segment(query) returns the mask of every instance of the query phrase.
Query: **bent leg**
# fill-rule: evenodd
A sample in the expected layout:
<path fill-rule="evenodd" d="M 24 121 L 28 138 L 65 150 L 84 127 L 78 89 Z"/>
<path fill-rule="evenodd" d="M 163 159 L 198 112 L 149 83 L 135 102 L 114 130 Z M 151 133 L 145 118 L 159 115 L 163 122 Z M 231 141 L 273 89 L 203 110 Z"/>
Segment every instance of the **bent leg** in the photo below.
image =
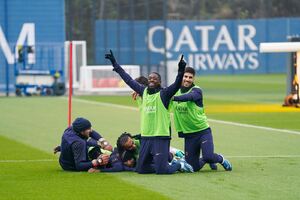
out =
<path fill-rule="evenodd" d="M 156 174 L 172 174 L 179 170 L 180 168 L 180 164 L 177 164 L 169 165 L 168 159 L 169 157 L 169 152 L 170 140 L 162 139 L 155 139 L 150 142 L 153 142 L 152 154 L 153 156 L 154 166 Z"/>
<path fill-rule="evenodd" d="M 197 171 L 201 169 L 205 163 L 201 163 L 199 160 L 200 154 L 200 145 L 198 140 L 197 137 L 187 137 L 189 138 L 185 138 L 185 160 L 193 167 L 194 171 Z"/>
<path fill-rule="evenodd" d="M 141 139 L 141 143 L 139 153 L 139 157 L 137 163 L 136 171 L 141 174 L 154 173 L 155 173 L 155 169 L 153 167 L 152 162 L 153 164 L 153 159 L 151 153 L 151 144 L 149 140 L 147 140 Z"/>
<path fill-rule="evenodd" d="M 219 154 L 214 153 L 214 147 L 212 134 L 210 129 L 209 129 L 202 135 L 201 140 L 202 157 L 203 155 L 202 160 L 207 163 L 222 163 L 223 159 Z"/>

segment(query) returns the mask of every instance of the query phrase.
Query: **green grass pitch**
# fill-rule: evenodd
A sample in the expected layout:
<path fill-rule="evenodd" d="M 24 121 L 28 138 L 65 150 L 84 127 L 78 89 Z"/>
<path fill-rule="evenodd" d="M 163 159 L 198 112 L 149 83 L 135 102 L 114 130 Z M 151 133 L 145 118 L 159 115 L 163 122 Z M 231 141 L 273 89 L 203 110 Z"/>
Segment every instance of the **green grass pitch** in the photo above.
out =
<path fill-rule="evenodd" d="M 135 173 L 125 172 L 111 174 L 107 173 L 89 174 L 84 172 L 76 173 L 62 171 L 57 161 L 58 156 L 52 154 L 53 147 L 59 143 L 63 131 L 67 125 L 67 98 L 46 98 L 42 97 L 24 98 L 0 98 L 0 199 L 219 199 L 299 199 L 300 173 L 300 122 L 300 110 L 295 108 L 279 111 L 275 109 L 253 111 L 251 106 L 261 105 L 267 107 L 281 105 L 285 94 L 285 75 L 243 75 L 239 76 L 211 76 L 201 77 L 196 80 L 204 91 L 204 100 L 209 121 L 213 131 L 216 152 L 221 153 L 227 157 L 233 164 L 233 172 L 226 172 L 219 164 L 218 171 L 211 171 L 207 166 L 199 172 L 191 174 L 178 173 L 173 175 L 140 175 Z M 139 114 L 136 108 L 136 104 L 127 96 L 83 96 L 73 98 L 73 116 L 83 116 L 91 120 L 94 129 L 98 131 L 105 137 L 114 143 L 121 132 L 125 131 L 137 133 L 139 129 Z M 183 148 L 183 141 L 173 133 L 172 146 Z M 241 106 L 241 111 L 230 111 L 233 106 Z"/>

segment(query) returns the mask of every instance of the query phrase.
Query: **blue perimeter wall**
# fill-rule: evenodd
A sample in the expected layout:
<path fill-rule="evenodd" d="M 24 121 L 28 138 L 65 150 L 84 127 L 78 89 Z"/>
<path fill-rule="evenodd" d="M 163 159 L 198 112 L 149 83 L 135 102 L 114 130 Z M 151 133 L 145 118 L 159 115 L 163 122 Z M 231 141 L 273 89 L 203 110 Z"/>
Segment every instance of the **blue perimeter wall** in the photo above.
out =
<path fill-rule="evenodd" d="M 197 70 L 198 74 L 253 74 L 276 73 L 285 73 L 288 60 L 288 53 L 259 53 L 259 43 L 264 42 L 287 42 L 287 36 L 300 35 L 300 18 L 275 18 L 273 19 L 239 20 L 218 20 L 196 21 L 168 21 L 165 23 L 162 21 L 137 21 L 115 20 L 97 20 L 95 27 L 95 59 L 97 64 L 108 64 L 103 55 L 111 49 L 115 52 L 118 62 L 122 65 L 126 64 L 151 65 L 157 65 L 164 62 L 164 51 L 166 48 L 167 56 L 167 60 L 178 60 L 183 53 L 190 66 L 193 66 Z M 164 43 L 165 33 L 167 34 L 167 40 L 166 44 Z"/>
<path fill-rule="evenodd" d="M 12 52 L 13 52 L 20 33 L 24 23 L 33 23 L 35 27 L 36 62 L 32 67 L 33 69 L 48 70 L 52 69 L 55 70 L 60 70 L 64 69 L 64 52 L 63 52 L 65 37 L 65 13 L 64 0 L 0 0 L 0 24 L 3 32 Z M 6 59 L 3 53 L 3 50 L 0 45 L 0 91 L 5 90 L 6 80 L 6 66 L 8 65 L 9 71 L 9 80 L 10 88 L 13 89 L 14 85 L 14 70 L 15 64 L 7 64 Z"/>

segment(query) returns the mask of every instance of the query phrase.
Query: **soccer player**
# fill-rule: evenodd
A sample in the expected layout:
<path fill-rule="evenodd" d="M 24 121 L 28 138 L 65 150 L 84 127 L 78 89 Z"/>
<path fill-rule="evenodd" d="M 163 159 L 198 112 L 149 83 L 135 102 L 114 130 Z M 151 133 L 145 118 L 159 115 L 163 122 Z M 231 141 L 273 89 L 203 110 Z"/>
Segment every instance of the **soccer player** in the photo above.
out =
<path fill-rule="evenodd" d="M 142 76 L 139 77 L 135 79 L 137 82 L 145 87 L 148 87 L 148 79 L 146 77 Z M 139 108 L 140 108 L 142 101 L 141 103 L 141 98 L 137 92 L 133 91 L 132 96 L 132 98 L 135 102 L 136 100 Z"/>
<path fill-rule="evenodd" d="M 170 141 L 171 137 L 170 128 L 170 115 L 168 110 L 171 98 L 178 90 L 181 84 L 184 71 L 186 64 L 182 56 L 178 65 L 179 67 L 177 76 L 175 82 L 168 87 L 164 88 L 161 87 L 161 76 L 155 72 L 150 73 L 148 79 L 149 85 L 146 87 L 140 84 L 131 78 L 116 61 L 111 50 L 110 54 L 106 54 L 105 58 L 110 60 L 113 66 L 113 70 L 117 72 L 125 82 L 129 86 L 142 97 L 141 114 L 141 141 L 139 153 L 139 157 L 137 163 L 137 172 L 142 174 L 146 173 L 167 174 L 171 174 L 182 168 L 191 167 L 185 162 L 177 163 L 173 165 L 169 165 L 168 160 Z"/>
<path fill-rule="evenodd" d="M 202 90 L 198 86 L 194 85 L 195 75 L 195 69 L 186 66 L 182 82 L 182 85 L 180 89 L 173 98 L 174 124 L 179 136 L 180 137 L 184 138 L 185 148 L 185 158 L 188 163 L 193 166 L 194 171 L 198 171 L 203 167 L 205 163 L 219 163 L 223 166 L 226 171 L 232 171 L 232 166 L 229 161 L 225 159 L 222 155 L 214 153 L 214 147 L 212 133 L 211 129 L 207 121 L 207 118 L 204 111 Z M 200 158 L 200 150 L 202 150 L 202 158 Z"/>
<path fill-rule="evenodd" d="M 62 168 L 62 169 L 72 171 L 87 171 L 91 168 L 101 166 L 107 164 L 109 159 L 109 155 L 102 154 L 98 158 L 91 160 L 88 159 L 88 148 L 87 139 L 90 137 L 97 141 L 101 141 L 102 136 L 96 132 L 97 131 L 92 130 L 90 121 L 84 118 L 76 118 L 70 127 L 65 130 L 63 134 L 61 143 L 60 148 L 61 153 L 59 158 L 59 162 Z M 105 148 L 108 150 L 112 149 L 111 145 L 107 144 Z"/>
<path fill-rule="evenodd" d="M 107 164 L 89 169 L 88 172 L 92 173 L 97 172 L 112 172 L 131 171 L 135 171 L 135 168 L 136 160 L 134 156 L 131 152 L 123 152 L 121 155 L 117 149 L 118 148 L 115 148 L 112 153 L 111 153 Z M 102 153 L 101 148 L 100 150 L 99 146 L 95 146 L 90 152 L 89 150 L 89 156 L 92 159 L 98 158 Z"/>
<path fill-rule="evenodd" d="M 136 145 L 135 144 L 136 149 L 140 149 L 139 148 L 140 133 L 139 135 L 132 136 L 128 133 L 124 132 L 118 139 L 119 141 L 121 138 L 125 145 L 124 147 L 122 147 L 121 143 L 118 143 L 118 146 L 123 148 L 123 149 L 127 150 L 129 149 L 126 149 L 126 143 L 124 142 L 130 143 L 131 140 L 133 140 Z M 171 146 L 170 145 L 170 149 L 171 159 L 168 161 L 171 161 L 173 157 L 175 157 L 179 159 L 182 159 L 184 156 L 184 152 L 175 148 Z M 138 105 L 139 110 L 141 111 L 142 99 L 136 92 L 133 92 L 132 95 L 132 99 L 136 101 Z M 135 80 L 142 85 L 146 87 L 148 86 L 148 80 L 146 77 L 142 76 L 139 77 L 135 79 Z"/>
<path fill-rule="evenodd" d="M 132 136 L 130 133 L 125 132 L 121 134 L 117 140 L 117 148 L 120 154 L 121 154 L 124 152 L 128 152 L 132 154 L 137 161 L 138 155 L 139 157 L 140 142 L 141 136 L 140 134 Z M 179 159 L 184 159 L 184 152 L 180 150 L 173 147 L 170 147 L 168 160 L 170 163 L 173 159 L 174 158 L 178 160 Z"/>

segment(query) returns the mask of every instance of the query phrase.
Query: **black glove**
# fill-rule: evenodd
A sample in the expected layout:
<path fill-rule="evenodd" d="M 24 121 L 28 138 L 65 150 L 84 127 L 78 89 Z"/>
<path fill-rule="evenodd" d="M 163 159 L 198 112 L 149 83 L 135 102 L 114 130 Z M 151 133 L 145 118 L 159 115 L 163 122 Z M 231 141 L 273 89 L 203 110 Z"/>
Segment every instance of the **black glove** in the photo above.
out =
<path fill-rule="evenodd" d="M 116 62 L 116 60 L 113 54 L 112 50 L 110 50 L 110 54 L 105 54 L 105 59 L 109 59 L 111 62 L 113 66 Z"/>
<path fill-rule="evenodd" d="M 182 55 L 180 60 L 178 64 L 178 71 L 184 72 L 183 71 L 185 70 L 186 64 L 186 63 L 183 59 L 184 56 Z"/>
<path fill-rule="evenodd" d="M 61 147 L 59 146 L 55 147 L 53 150 L 54 154 L 55 154 L 61 151 Z"/>

